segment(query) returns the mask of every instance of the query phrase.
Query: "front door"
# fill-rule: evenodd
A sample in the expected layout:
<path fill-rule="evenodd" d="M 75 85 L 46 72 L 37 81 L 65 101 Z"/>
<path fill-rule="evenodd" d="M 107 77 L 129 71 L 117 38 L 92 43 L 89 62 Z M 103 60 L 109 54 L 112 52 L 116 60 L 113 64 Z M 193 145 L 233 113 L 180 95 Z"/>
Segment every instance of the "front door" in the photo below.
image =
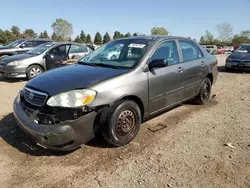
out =
<path fill-rule="evenodd" d="M 69 49 L 70 45 L 62 45 L 58 46 L 50 50 L 45 57 L 46 61 L 46 65 L 48 71 L 49 70 L 56 68 L 60 62 L 65 61 L 69 59 L 68 55 L 69 53 Z"/>
<path fill-rule="evenodd" d="M 205 61 L 202 53 L 198 46 L 194 43 L 190 41 L 180 40 L 179 41 L 179 45 L 181 50 L 180 50 L 182 54 L 182 64 L 181 62 L 184 72 L 183 70 L 184 83 L 185 87 L 184 88 L 184 98 L 188 98 L 193 96 L 199 91 L 201 83 L 204 78 L 205 70 Z"/>
<path fill-rule="evenodd" d="M 182 73 L 183 73 L 179 62 L 179 55 L 177 50 L 176 41 L 166 41 L 161 43 L 154 53 L 150 59 L 150 61 L 157 59 L 168 59 L 168 66 L 161 68 L 155 68 L 148 72 L 149 86 L 149 113 L 152 114 L 177 103 L 183 99 L 183 89 L 184 89 Z"/>

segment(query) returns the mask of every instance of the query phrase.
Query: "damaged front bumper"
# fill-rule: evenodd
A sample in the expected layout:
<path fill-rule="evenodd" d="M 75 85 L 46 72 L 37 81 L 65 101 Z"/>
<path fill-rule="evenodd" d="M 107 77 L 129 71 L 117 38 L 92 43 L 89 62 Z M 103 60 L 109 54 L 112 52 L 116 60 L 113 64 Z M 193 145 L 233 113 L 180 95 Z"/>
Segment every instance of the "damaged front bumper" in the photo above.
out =
<path fill-rule="evenodd" d="M 29 115 L 25 112 L 20 100 L 20 95 L 18 95 L 14 101 L 13 108 L 15 117 L 17 121 L 20 128 L 34 139 L 36 142 L 45 147 L 57 150 L 72 150 L 78 147 L 82 144 L 90 140 L 95 136 L 94 131 L 94 123 L 97 113 L 98 112 L 93 111 L 89 113 L 74 120 L 67 120 L 61 123 L 53 125 L 41 124 L 38 123 L 35 118 L 36 110 L 33 114 Z"/>

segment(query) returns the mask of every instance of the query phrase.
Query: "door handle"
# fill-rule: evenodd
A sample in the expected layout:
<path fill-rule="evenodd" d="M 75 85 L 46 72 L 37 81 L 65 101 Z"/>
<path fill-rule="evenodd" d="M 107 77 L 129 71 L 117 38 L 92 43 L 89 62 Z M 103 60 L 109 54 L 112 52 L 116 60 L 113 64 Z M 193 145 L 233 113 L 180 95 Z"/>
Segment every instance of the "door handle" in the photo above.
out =
<path fill-rule="evenodd" d="M 177 72 L 182 73 L 183 71 L 182 67 L 179 67 L 177 70 Z"/>
<path fill-rule="evenodd" d="M 205 64 L 203 60 L 201 63 L 201 66 L 205 66 Z"/>

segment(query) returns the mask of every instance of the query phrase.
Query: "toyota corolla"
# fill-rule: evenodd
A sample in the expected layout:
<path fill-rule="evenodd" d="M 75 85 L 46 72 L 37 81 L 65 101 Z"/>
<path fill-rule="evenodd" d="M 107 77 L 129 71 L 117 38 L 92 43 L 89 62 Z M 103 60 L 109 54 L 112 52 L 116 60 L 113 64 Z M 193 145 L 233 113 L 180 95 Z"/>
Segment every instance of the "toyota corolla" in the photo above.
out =
<path fill-rule="evenodd" d="M 170 37 L 150 36 L 148 37 L 135 37 L 111 41 L 85 57 L 76 64 L 46 72 L 36 77 L 27 83 L 17 96 L 14 102 L 14 113 L 20 127 L 37 142 L 45 147 L 60 150 L 70 150 L 78 147 L 93 138 L 97 133 L 101 132 L 105 139 L 110 143 L 116 146 L 122 146 L 128 144 L 135 138 L 139 131 L 142 122 L 158 113 L 191 99 L 196 103 L 201 104 L 209 103 L 212 87 L 217 78 L 217 61 L 215 56 L 209 54 L 198 44 L 190 39 L 179 37 Z M 99 55 L 116 49 L 121 46 L 120 52 L 115 59 L 103 58 Z"/>

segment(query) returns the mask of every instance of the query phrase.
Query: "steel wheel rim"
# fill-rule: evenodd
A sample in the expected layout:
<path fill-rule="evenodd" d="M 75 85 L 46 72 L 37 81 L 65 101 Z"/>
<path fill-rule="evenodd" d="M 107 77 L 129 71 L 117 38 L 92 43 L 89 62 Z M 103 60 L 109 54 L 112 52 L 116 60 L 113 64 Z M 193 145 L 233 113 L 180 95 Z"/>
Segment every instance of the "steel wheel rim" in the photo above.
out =
<path fill-rule="evenodd" d="M 210 93 L 210 88 L 208 83 L 206 82 L 202 85 L 201 90 L 201 98 L 203 101 L 207 101 L 209 99 Z"/>
<path fill-rule="evenodd" d="M 136 120 L 134 112 L 133 112 L 130 110 L 126 110 L 122 112 L 121 112 L 117 119 L 116 126 L 116 133 L 119 137 L 123 138 L 128 136 L 132 134 L 135 129 L 136 125 Z"/>
<path fill-rule="evenodd" d="M 38 75 L 42 73 L 40 72 L 42 72 L 40 68 L 35 67 L 31 69 L 30 72 L 30 76 L 33 77 L 37 76 Z"/>

